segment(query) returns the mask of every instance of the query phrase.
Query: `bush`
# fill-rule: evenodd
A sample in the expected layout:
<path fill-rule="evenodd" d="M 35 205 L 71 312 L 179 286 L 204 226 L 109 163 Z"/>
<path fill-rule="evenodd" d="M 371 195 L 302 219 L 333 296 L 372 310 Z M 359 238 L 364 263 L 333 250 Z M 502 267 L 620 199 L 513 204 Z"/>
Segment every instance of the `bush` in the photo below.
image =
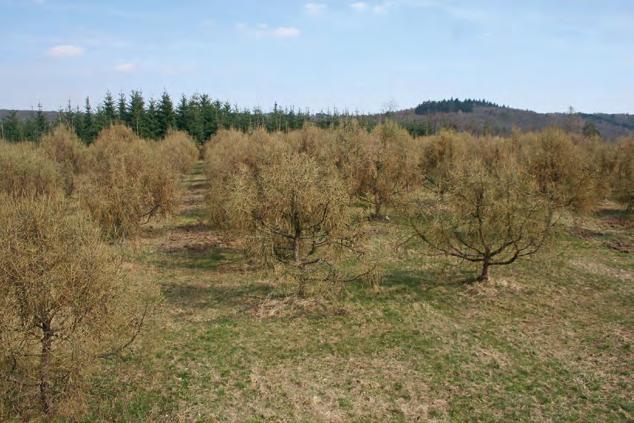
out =
<path fill-rule="evenodd" d="M 61 192 L 63 185 L 62 177 L 57 164 L 48 159 L 30 143 L 22 143 L 16 144 L 0 143 L 0 192 L 15 197 L 20 197 L 46 195 Z"/>
<path fill-rule="evenodd" d="M 60 169 L 64 183 L 66 193 L 70 194 L 74 191 L 75 185 L 76 174 L 80 173 L 85 165 L 85 158 L 86 150 L 85 146 L 80 140 L 72 129 L 63 125 L 59 125 L 51 132 L 43 137 L 40 143 L 40 148 L 49 159 L 59 164 Z"/>
<path fill-rule="evenodd" d="M 164 216 L 174 211 L 180 190 L 179 175 L 168 162 L 168 158 L 162 156 L 155 143 L 142 140 L 135 136 L 126 128 L 114 125 L 101 134 L 88 150 L 89 171 L 81 183 L 79 194 L 81 203 L 101 226 L 105 235 L 112 238 L 125 237 L 135 234 L 143 223 L 158 215 Z"/>
<path fill-rule="evenodd" d="M 612 188 L 615 199 L 625 205 L 628 211 L 634 210 L 634 137 L 629 137 L 619 141 L 616 147 L 616 157 L 612 181 Z"/>
<path fill-rule="evenodd" d="M 195 142 L 187 133 L 180 131 L 170 131 L 163 140 L 159 142 L 159 147 L 160 153 L 165 161 L 171 165 L 176 171 L 182 174 L 186 174 L 191 171 L 199 156 L 199 151 Z"/>
<path fill-rule="evenodd" d="M 526 169 L 535 179 L 542 194 L 557 207 L 567 208 L 580 212 L 585 212 L 593 209 L 602 196 L 597 163 L 593 162 L 591 156 L 585 153 L 582 147 L 575 145 L 570 135 L 557 128 L 550 128 L 538 133 L 529 133 L 521 136 L 519 146 L 519 159 Z"/>
<path fill-rule="evenodd" d="M 288 268 L 297 280 L 300 295 L 306 295 L 308 281 L 329 276 L 332 269 L 330 261 L 337 246 L 348 231 L 351 220 L 349 197 L 341 180 L 333 169 L 326 165 L 321 165 L 314 159 L 304 153 L 288 152 L 276 157 L 255 175 L 243 166 L 230 182 L 230 193 L 224 208 L 233 227 L 247 229 L 250 235 L 250 252 L 266 262 L 278 263 Z M 321 267 L 320 272 L 316 272 L 316 267 Z"/>
<path fill-rule="evenodd" d="M 135 293 L 134 286 L 122 274 L 117 257 L 100 241 L 99 230 L 85 214 L 72 209 L 61 196 L 15 199 L 5 195 L 0 200 L 3 205 L 0 209 L 0 345 L 0 367 L 3 377 L 0 390 L 1 400 L 5 409 L 28 420 L 32 418 L 34 410 L 46 414 L 69 414 L 76 408 L 82 394 L 82 384 L 91 372 L 98 357 L 122 348 L 137 335 L 148 306 L 141 299 L 154 298 L 154 292 Z"/>
<path fill-rule="evenodd" d="M 236 130 L 220 130 L 205 146 L 204 154 L 205 162 L 205 172 L 209 181 L 209 188 L 207 199 L 209 221 L 212 226 L 221 227 L 227 227 L 230 218 L 227 213 L 225 206 L 231 193 L 230 183 L 239 171 L 249 172 L 253 174 L 257 173 L 260 168 L 266 166 L 269 161 L 291 147 L 281 141 L 278 136 L 273 136 L 261 128 L 251 133 L 247 134 Z"/>

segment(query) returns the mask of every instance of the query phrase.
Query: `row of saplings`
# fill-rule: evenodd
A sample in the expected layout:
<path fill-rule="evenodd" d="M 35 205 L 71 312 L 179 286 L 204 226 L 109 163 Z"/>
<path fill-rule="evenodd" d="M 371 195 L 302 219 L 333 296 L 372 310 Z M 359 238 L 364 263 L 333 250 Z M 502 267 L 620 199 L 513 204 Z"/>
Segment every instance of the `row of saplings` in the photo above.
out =
<path fill-rule="evenodd" d="M 448 133 L 416 139 L 392 122 L 385 123 L 368 132 L 352 120 L 335 129 L 324 130 L 308 125 L 302 130 L 284 133 L 222 131 L 205 145 L 205 168 L 210 180 L 208 198 L 209 224 L 233 230 L 244 237 L 247 253 L 265 265 L 283 270 L 297 286 L 299 296 L 361 277 L 378 278 L 368 254 L 368 219 L 388 221 L 387 210 L 401 225 L 390 223 L 387 227 L 406 227 L 413 236 L 447 255 L 481 265 L 477 280 L 487 280 L 490 266 L 508 264 L 538 251 L 549 238 L 555 218 L 563 209 L 585 213 L 607 198 L 621 202 L 631 209 L 634 196 L 634 143 L 631 138 L 613 146 L 594 139 L 574 138 L 556 129 L 504 138 L 474 138 L 468 134 Z M 198 149 L 187 135 L 174 132 L 158 143 L 141 140 L 125 127 L 114 126 L 104 130 L 93 144 L 85 148 L 69 130 L 60 126 L 36 145 L 0 143 L 0 368 L 2 372 L 0 419 L 17 415 L 28 418 L 33 413 L 72 415 L 84 409 L 82 387 L 99 359 L 117 354 L 135 339 L 157 292 L 127 277 L 109 244 L 112 240 L 133 236 L 153 217 L 171 213 L 177 202 L 181 176 L 190 171 L 198 156 Z M 341 265 L 349 260 L 367 264 L 362 271 Z"/>
<path fill-rule="evenodd" d="M 122 271 L 122 262 L 110 246 L 115 240 L 134 235 L 153 216 L 168 214 L 174 209 L 181 184 L 181 175 L 188 172 L 198 158 L 198 148 L 186 134 L 174 132 L 159 142 L 141 140 L 125 127 L 114 126 L 104 130 L 93 144 L 86 147 L 71 130 L 60 125 L 38 143 L 11 144 L 0 140 L 0 375 L 0 420 L 29 420 L 40 414 L 66 416 L 80 413 L 85 407 L 83 394 L 87 379 L 100 361 L 120 352 L 135 339 L 158 296 L 157 288 L 141 284 Z"/>
<path fill-rule="evenodd" d="M 379 277 L 367 255 L 362 271 L 348 265 L 353 258 L 362 259 L 371 243 L 365 223 L 369 218 L 387 221 L 386 207 L 409 233 L 409 239 L 416 239 L 446 255 L 477 264 L 480 270 L 472 281 L 487 281 L 491 267 L 510 264 L 521 258 L 535 254 L 549 240 L 554 224 L 564 211 L 576 214 L 591 211 L 604 200 L 615 200 L 631 210 L 634 203 L 634 138 L 625 139 L 616 144 L 609 144 L 599 139 L 578 137 L 553 128 L 537 133 L 514 134 L 510 137 L 475 137 L 465 133 L 448 132 L 415 139 L 396 124 L 388 121 L 368 131 L 351 121 L 335 129 L 324 130 L 308 125 L 297 131 L 273 134 L 260 130 L 247 134 L 230 130 L 221 131 L 205 148 L 205 167 L 210 183 L 208 207 L 210 224 L 242 233 L 251 257 L 259 258 L 262 263 L 281 270 L 295 282 L 301 297 L 311 290 L 340 285 L 336 283 L 366 276 L 374 283 Z"/>

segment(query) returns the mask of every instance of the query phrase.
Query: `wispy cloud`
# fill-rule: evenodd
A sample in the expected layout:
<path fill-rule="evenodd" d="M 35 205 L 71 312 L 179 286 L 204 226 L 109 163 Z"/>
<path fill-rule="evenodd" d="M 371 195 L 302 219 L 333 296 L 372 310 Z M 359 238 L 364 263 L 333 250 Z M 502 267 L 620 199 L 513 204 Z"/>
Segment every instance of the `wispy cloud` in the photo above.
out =
<path fill-rule="evenodd" d="M 115 70 L 118 72 L 125 73 L 130 73 L 136 70 L 136 65 L 133 63 L 120 63 L 115 66 Z"/>
<path fill-rule="evenodd" d="M 364 11 L 368 9 L 368 4 L 364 2 L 353 2 L 355 3 L 351 3 L 350 6 L 351 8 L 357 11 Z"/>
<path fill-rule="evenodd" d="M 321 15 L 326 12 L 327 8 L 327 5 L 323 3 L 316 3 L 310 2 L 305 4 L 305 9 L 308 14 L 315 16 Z"/>
<path fill-rule="evenodd" d="M 388 9 L 392 7 L 394 3 L 390 1 L 387 1 L 382 3 L 374 5 L 372 8 L 373 12 L 377 14 L 382 14 L 387 13 Z"/>
<path fill-rule="evenodd" d="M 51 57 L 57 58 L 74 57 L 80 56 L 84 54 L 85 50 L 84 48 L 72 45 L 57 45 L 52 47 L 47 50 L 47 55 Z"/>
<path fill-rule="evenodd" d="M 394 5 L 394 1 L 386 1 L 378 3 L 371 4 L 363 1 L 351 3 L 350 2 L 349 7 L 358 12 L 363 12 L 370 11 L 376 14 L 383 14 L 387 12 L 390 7 Z"/>
<path fill-rule="evenodd" d="M 235 25 L 237 30 L 243 33 L 252 35 L 259 38 L 267 37 L 280 38 L 296 38 L 302 33 L 298 28 L 291 26 L 268 27 L 268 24 L 260 23 L 254 28 L 244 23 L 239 23 Z"/>

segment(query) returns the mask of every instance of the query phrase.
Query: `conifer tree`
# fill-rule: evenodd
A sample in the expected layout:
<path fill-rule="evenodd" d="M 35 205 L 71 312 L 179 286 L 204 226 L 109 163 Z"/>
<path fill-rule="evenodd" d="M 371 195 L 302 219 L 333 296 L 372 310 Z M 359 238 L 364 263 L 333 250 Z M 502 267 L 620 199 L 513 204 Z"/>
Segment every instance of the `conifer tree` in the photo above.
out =
<path fill-rule="evenodd" d="M 126 123 L 134 130 L 137 135 L 141 134 L 145 109 L 144 106 L 144 100 L 141 91 L 133 91 L 130 95 L 130 100 Z"/>
<path fill-rule="evenodd" d="M 110 126 L 115 122 L 117 115 L 115 108 L 115 103 L 111 93 L 107 91 L 104 99 L 103 106 L 103 120 L 104 126 Z"/>
<path fill-rule="evenodd" d="M 176 116 L 173 108 L 173 104 L 171 99 L 168 93 L 164 91 L 158 104 L 157 116 L 158 118 L 158 138 L 164 138 L 168 131 L 176 127 Z"/>

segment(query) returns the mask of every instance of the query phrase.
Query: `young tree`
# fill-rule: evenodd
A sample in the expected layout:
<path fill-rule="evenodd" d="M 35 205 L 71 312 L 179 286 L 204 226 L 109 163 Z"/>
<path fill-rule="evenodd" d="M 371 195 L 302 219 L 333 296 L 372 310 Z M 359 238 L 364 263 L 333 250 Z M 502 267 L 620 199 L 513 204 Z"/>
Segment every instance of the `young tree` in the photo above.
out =
<path fill-rule="evenodd" d="M 111 126 L 115 122 L 117 117 L 117 113 L 115 107 L 115 102 L 110 91 L 107 91 L 103 103 L 103 127 Z"/>
<path fill-rule="evenodd" d="M 87 144 L 92 143 L 98 131 L 97 130 L 93 113 L 89 98 L 87 97 L 85 101 L 85 106 L 80 133 L 80 138 Z"/>
<path fill-rule="evenodd" d="M 127 113 L 126 114 L 126 122 L 134 131 L 138 135 L 142 135 L 142 126 L 144 121 L 145 109 L 144 100 L 141 91 L 133 91 L 130 95 L 130 100 Z"/>
<path fill-rule="evenodd" d="M 125 94 L 121 91 L 117 104 L 117 119 L 119 123 L 125 123 L 129 122 L 128 106 Z"/>
<path fill-rule="evenodd" d="M 315 276 L 315 267 L 320 265 L 330 271 L 328 255 L 343 237 L 350 221 L 349 198 L 344 186 L 334 170 L 322 167 L 312 158 L 303 153 L 289 152 L 274 159 L 255 175 L 243 166 L 232 181 L 227 209 L 234 226 L 245 227 L 251 231 L 254 253 L 265 259 L 272 258 L 293 270 L 298 283 L 298 292 L 300 296 L 306 295 L 308 282 Z"/>
<path fill-rule="evenodd" d="M 77 176 L 84 166 L 86 155 L 86 147 L 71 128 L 63 124 L 61 124 L 43 137 L 40 143 L 40 149 L 47 158 L 57 163 L 64 182 L 65 193 L 69 195 L 73 193 L 75 188 Z"/>
<path fill-rule="evenodd" d="M 612 178 L 612 187 L 614 196 L 616 200 L 626 205 L 627 211 L 631 212 L 634 211 L 634 136 L 620 140 L 616 147 L 616 161 Z"/>
<path fill-rule="evenodd" d="M 416 177 L 415 168 L 417 161 L 413 140 L 407 131 L 390 120 L 375 127 L 371 134 L 360 147 L 361 157 L 353 159 L 358 168 L 355 172 L 359 179 L 358 184 L 358 195 L 373 207 L 372 217 L 376 219 L 384 218 L 384 206 L 392 203 L 395 197 L 410 189 Z"/>
<path fill-rule="evenodd" d="M 161 96 L 158 106 L 158 138 L 164 138 L 170 129 L 175 129 L 176 125 L 176 116 L 173 108 L 173 104 L 171 99 L 168 93 L 164 91 Z"/>
<path fill-rule="evenodd" d="M 480 159 L 460 163 L 448 174 L 448 180 L 436 189 L 433 196 L 418 202 L 411 223 L 416 235 L 432 248 L 444 254 L 481 265 L 481 271 L 475 281 L 488 281 L 490 266 L 510 265 L 520 258 L 535 254 L 545 243 L 551 232 L 553 221 L 550 203 L 540 195 L 532 178 L 524 172 L 510 159 L 494 167 L 487 167 Z"/>
<path fill-rule="evenodd" d="M 15 142 L 23 140 L 23 133 L 22 126 L 17 116 L 17 111 L 12 111 L 2 120 L 3 132 L 3 138 L 8 141 Z"/>
<path fill-rule="evenodd" d="M 60 197 L 14 199 L 3 195 L 0 211 L 0 353 L 0 367 L 3 379 L 0 389 L 1 400 L 28 420 L 34 419 L 31 408 L 35 408 L 49 417 L 65 410 L 63 404 L 82 394 L 81 384 L 100 355 L 112 353 L 129 344 L 138 334 L 148 307 L 141 298 L 153 298 L 155 293 L 135 293 L 133 287 L 121 272 L 119 261 L 101 241 L 99 231 L 85 215 L 77 212 Z"/>
<path fill-rule="evenodd" d="M 0 143 L 0 192 L 13 197 L 30 197 L 60 193 L 64 186 L 63 180 L 58 165 L 50 160 L 30 143 Z"/>
<path fill-rule="evenodd" d="M 567 208 L 577 211 L 589 211 L 596 205 L 602 194 L 599 167 L 588 155 L 584 155 L 583 149 L 574 143 L 571 136 L 558 128 L 549 128 L 537 133 L 528 133 L 520 136 L 519 151 L 520 161 L 528 172 L 536 179 L 541 194 L 556 207 Z"/>
<path fill-rule="evenodd" d="M 87 159 L 88 172 L 82 180 L 78 190 L 80 203 L 100 225 L 104 234 L 111 238 L 125 237 L 136 233 L 144 223 L 156 216 L 171 214 L 176 204 L 180 188 L 179 175 L 163 155 L 161 149 L 149 142 L 138 138 L 131 129 L 122 125 L 115 125 L 103 130 L 88 150 Z"/>

